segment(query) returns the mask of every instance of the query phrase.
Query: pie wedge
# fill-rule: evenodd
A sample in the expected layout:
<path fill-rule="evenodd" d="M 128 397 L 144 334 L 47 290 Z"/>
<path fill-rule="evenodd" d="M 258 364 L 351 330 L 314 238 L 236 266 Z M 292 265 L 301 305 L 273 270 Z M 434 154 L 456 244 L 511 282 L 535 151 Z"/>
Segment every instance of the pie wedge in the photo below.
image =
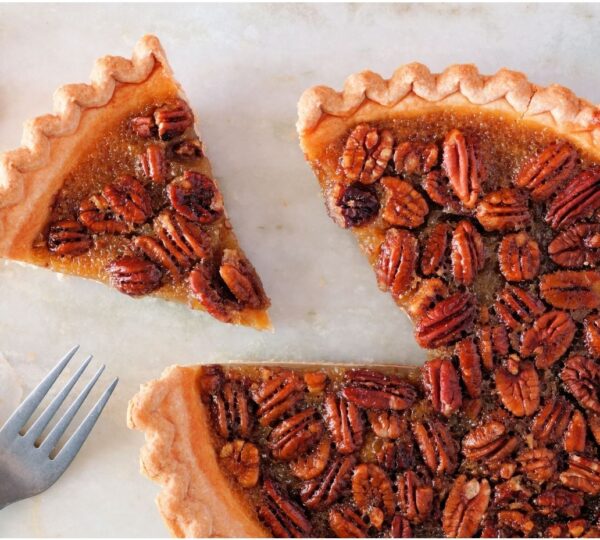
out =
<path fill-rule="evenodd" d="M 55 93 L 55 114 L 39 117 L 25 124 L 22 148 L 0 155 L 0 256 L 102 281 L 131 296 L 153 295 L 188 304 L 194 309 L 204 310 L 219 320 L 263 329 L 271 326 L 266 310 L 270 304 L 257 273 L 239 246 L 224 207 L 223 200 L 194 125 L 195 117 L 173 75 L 157 37 L 147 36 L 138 41 L 131 60 L 108 56 L 97 61 L 90 85 L 78 84 L 64 86 Z"/>
<path fill-rule="evenodd" d="M 599 536 L 600 465 L 597 443 L 599 417 L 585 403 L 598 403 L 598 382 L 585 366 L 583 380 L 574 383 L 573 372 L 581 369 L 582 356 L 573 356 L 560 371 L 565 388 L 560 391 L 548 372 L 535 379 L 533 363 L 510 360 L 504 368 L 498 365 L 495 388 L 488 371 L 482 372 L 477 349 L 465 341 L 457 352 L 460 370 L 448 359 L 439 357 L 428 362 L 423 369 L 387 366 L 266 365 L 172 366 L 159 379 L 144 385 L 128 406 L 128 427 L 146 432 L 146 443 L 141 453 L 141 472 L 164 487 L 157 500 L 160 512 L 173 535 L 180 537 L 444 537 Z"/>

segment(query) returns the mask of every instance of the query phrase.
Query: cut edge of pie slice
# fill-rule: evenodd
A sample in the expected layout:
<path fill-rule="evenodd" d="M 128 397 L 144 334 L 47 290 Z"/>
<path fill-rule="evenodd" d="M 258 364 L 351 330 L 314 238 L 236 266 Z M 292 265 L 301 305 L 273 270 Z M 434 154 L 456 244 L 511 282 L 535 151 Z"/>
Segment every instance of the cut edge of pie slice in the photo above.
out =
<path fill-rule="evenodd" d="M 196 118 L 173 74 L 158 38 L 146 35 L 137 42 L 131 59 L 106 55 L 95 63 L 90 84 L 68 84 L 55 91 L 54 114 L 37 117 L 25 124 L 21 147 L 0 155 L 0 256 L 106 282 L 132 296 L 152 295 L 188 304 L 193 308 L 206 311 L 219 320 L 266 330 L 272 327 L 266 310 L 270 304 L 257 273 L 240 248 L 224 208 L 222 198 L 194 125 Z"/>
<path fill-rule="evenodd" d="M 163 487 L 156 500 L 161 516 L 172 534 L 178 537 L 244 537 L 319 536 L 327 531 L 323 522 L 316 532 L 305 508 L 292 498 L 282 479 L 291 474 L 282 470 L 291 463 L 289 457 L 282 458 L 279 472 L 269 466 L 278 461 L 270 458 L 271 427 L 289 424 L 291 415 L 304 416 L 303 421 L 281 437 L 291 441 L 290 447 L 302 453 L 334 444 L 321 424 L 319 402 L 333 395 L 333 386 L 342 384 L 344 374 L 359 365 L 295 363 L 197 365 L 191 366 L 172 365 L 159 378 L 143 385 L 128 405 L 127 422 L 128 428 L 144 432 L 146 442 L 140 453 L 140 472 Z M 391 397 L 397 409 L 408 409 L 417 397 L 415 382 L 419 370 L 406 366 L 370 365 L 368 370 L 356 370 L 357 377 L 366 377 L 366 392 L 357 391 L 357 401 L 364 404 L 376 395 L 376 407 L 385 409 L 383 402 Z M 349 475 L 357 461 L 357 455 L 340 456 L 346 463 L 344 474 Z M 356 419 L 351 419 L 351 433 L 340 426 L 340 437 L 355 437 Z M 296 444 L 293 439 L 295 431 L 309 436 Z M 347 507 L 324 505 L 325 513 Z M 335 466 L 335 462 L 328 459 L 321 468 Z M 361 414 L 356 407 L 347 414 Z M 306 424 L 306 418 L 313 419 L 312 427 Z M 312 479 L 320 474 L 312 471 Z M 393 397 L 384 391 L 396 392 Z"/>
<path fill-rule="evenodd" d="M 144 432 L 145 442 L 140 455 L 141 473 L 162 486 L 156 504 L 171 533 L 179 537 L 476 537 L 566 537 L 579 530 L 594 538 L 599 533 L 600 460 L 597 455 L 598 417 L 589 409 L 591 385 L 599 389 L 598 371 L 580 357 L 574 357 L 562 370 L 563 387 L 540 383 L 528 361 L 524 381 L 510 366 L 497 374 L 495 390 L 489 383 L 489 370 L 475 361 L 477 353 L 465 346 L 458 370 L 450 359 L 432 359 L 421 369 L 415 366 L 293 363 L 237 364 L 173 366 L 164 371 L 161 378 L 144 385 L 128 404 L 128 428 Z"/>
<path fill-rule="evenodd" d="M 161 378 L 142 385 L 140 391 L 129 403 L 127 417 L 128 427 L 145 432 L 146 443 L 141 452 L 140 463 L 142 474 L 161 485 L 163 489 L 156 501 L 163 520 L 173 535 L 180 537 L 267 537 L 271 535 L 260 524 L 240 492 L 234 490 L 230 481 L 219 467 L 216 453 L 213 447 L 209 413 L 199 397 L 198 384 L 201 367 L 171 366 L 164 371 Z"/>

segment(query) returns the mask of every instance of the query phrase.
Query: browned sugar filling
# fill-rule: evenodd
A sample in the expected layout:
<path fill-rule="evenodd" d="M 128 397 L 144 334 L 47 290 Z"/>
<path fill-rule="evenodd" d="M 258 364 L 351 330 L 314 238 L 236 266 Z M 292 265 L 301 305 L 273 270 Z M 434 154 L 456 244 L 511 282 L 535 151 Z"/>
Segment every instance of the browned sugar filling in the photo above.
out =
<path fill-rule="evenodd" d="M 463 340 L 477 347 L 484 363 L 492 369 L 494 356 L 504 359 L 513 353 L 535 361 L 536 370 L 558 368 L 571 353 L 585 353 L 597 359 L 595 323 L 600 302 L 600 273 L 596 270 L 600 257 L 600 167 L 566 141 L 558 139 L 548 130 L 521 126 L 498 115 L 437 113 L 375 124 L 359 124 L 323 151 L 317 166 L 332 217 L 341 225 L 352 229 L 372 262 L 380 288 L 390 293 L 396 302 L 407 310 L 415 323 L 415 338 L 421 346 L 444 356 L 456 354 L 455 347 Z"/>
<path fill-rule="evenodd" d="M 568 381 L 569 365 L 562 370 L 562 383 L 548 370 L 541 372 L 538 381 L 539 404 L 524 414 L 516 414 L 497 373 L 495 379 L 485 370 L 475 399 L 469 393 L 473 383 L 464 370 L 455 370 L 452 358 L 440 367 L 430 363 L 422 370 L 307 367 L 208 366 L 201 368 L 199 379 L 200 398 L 209 411 L 215 450 L 223 472 L 256 512 L 258 519 L 276 536 L 400 537 L 405 536 L 598 536 L 598 496 L 600 492 L 600 461 L 597 457 L 598 416 L 579 400 L 577 386 Z M 438 402 L 446 403 L 449 393 L 460 407 L 440 410 Z M 436 368 L 443 376 L 435 382 Z M 509 362 L 505 377 L 511 378 Z M 513 388 L 509 396 L 521 395 Z"/>
<path fill-rule="evenodd" d="M 107 280 L 120 291 L 131 296 L 140 296 L 155 292 L 178 298 L 188 297 L 220 320 L 230 321 L 233 313 L 246 308 L 265 309 L 269 303 L 254 268 L 239 249 L 224 212 L 222 197 L 210 174 L 210 168 L 202 150 L 202 143 L 194 132 L 192 112 L 183 100 L 173 99 L 164 103 L 152 103 L 130 115 L 99 138 L 89 153 L 68 175 L 63 187 L 57 195 L 46 231 L 35 247 L 36 257 L 57 269 Z"/>

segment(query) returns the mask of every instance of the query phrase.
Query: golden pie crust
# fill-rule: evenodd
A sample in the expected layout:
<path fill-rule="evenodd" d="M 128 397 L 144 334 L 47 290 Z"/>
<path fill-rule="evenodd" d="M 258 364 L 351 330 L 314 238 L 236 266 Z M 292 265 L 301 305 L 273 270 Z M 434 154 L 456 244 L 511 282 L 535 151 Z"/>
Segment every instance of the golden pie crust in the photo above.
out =
<path fill-rule="evenodd" d="M 53 270 L 107 282 L 108 278 L 102 267 L 92 260 L 75 265 L 68 259 L 54 257 L 50 260 L 35 250 L 35 246 L 52 216 L 55 199 L 69 177 L 112 129 L 117 126 L 134 111 L 140 111 L 152 104 L 186 99 L 182 89 L 175 79 L 159 40 L 153 36 L 143 36 L 136 45 L 131 59 L 107 55 L 97 61 L 92 72 L 90 84 L 69 84 L 58 89 L 54 96 L 54 113 L 38 117 L 25 123 L 20 148 L 0 154 L 0 256 L 37 265 L 50 266 Z M 252 326 L 259 329 L 272 328 L 266 309 L 241 308 L 232 314 L 230 322 Z M 154 291 L 152 295 L 188 304 L 195 309 L 204 309 L 197 300 L 189 298 L 183 287 L 167 286 Z M 228 248 L 239 248 L 227 216 L 224 211 L 224 234 Z M 210 163 L 203 154 L 194 167 L 203 174 L 212 177 Z M 200 136 L 196 125 L 195 133 Z"/>
<path fill-rule="evenodd" d="M 371 122 L 407 116 L 413 116 L 428 112 L 456 110 L 469 113 L 483 111 L 501 113 L 517 120 L 524 125 L 546 127 L 572 142 L 575 146 L 590 153 L 594 157 L 600 157 L 600 110 L 592 104 L 578 97 L 567 88 L 557 85 L 541 87 L 529 82 L 524 74 L 503 68 L 492 76 L 481 75 L 474 65 L 452 65 L 440 74 L 434 74 L 423 64 L 413 63 L 399 67 L 388 81 L 370 70 L 355 74 L 346 79 L 342 92 L 323 86 L 316 86 L 305 91 L 299 100 L 297 128 L 302 149 L 311 161 L 322 147 L 346 133 L 349 127 L 362 122 Z"/>
<path fill-rule="evenodd" d="M 145 432 L 146 443 L 141 452 L 141 473 L 158 483 L 164 488 L 157 498 L 157 505 L 166 524 L 173 535 L 179 537 L 270 537 L 271 535 L 257 520 L 255 514 L 241 494 L 234 489 L 219 467 L 216 454 L 211 441 L 211 424 L 208 410 L 199 397 L 198 385 L 199 367 L 172 366 L 166 369 L 160 379 L 145 384 L 129 404 L 127 420 L 129 428 Z"/>

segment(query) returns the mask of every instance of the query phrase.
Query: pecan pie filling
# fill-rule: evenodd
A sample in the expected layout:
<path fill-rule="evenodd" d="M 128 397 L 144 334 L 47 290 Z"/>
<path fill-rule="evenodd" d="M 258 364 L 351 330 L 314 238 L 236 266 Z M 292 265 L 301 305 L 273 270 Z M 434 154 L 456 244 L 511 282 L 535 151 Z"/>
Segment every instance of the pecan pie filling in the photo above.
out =
<path fill-rule="evenodd" d="M 71 171 L 55 199 L 48 226 L 34 247 L 34 258 L 54 269 L 105 280 L 121 292 L 131 296 L 154 294 L 167 298 L 181 299 L 225 322 L 245 322 L 246 314 L 266 309 L 269 302 L 256 272 L 240 249 L 225 213 L 222 197 L 203 152 L 203 147 L 193 127 L 194 117 L 186 102 L 178 98 L 172 98 L 160 103 L 149 103 L 113 126 L 106 126 L 106 131 L 95 139 L 85 158 Z"/>
<path fill-rule="evenodd" d="M 234 488 L 243 494 L 259 520 L 275 537 L 425 537 L 598 536 L 597 517 L 600 489 L 600 463 L 597 459 L 598 415 L 576 397 L 567 375 L 578 369 L 580 383 L 596 398 L 590 367 L 572 363 L 586 361 L 579 355 L 562 370 L 563 385 L 548 371 L 537 372 L 533 362 L 520 362 L 514 354 L 496 368 L 495 377 L 488 376 L 475 341 L 467 338 L 456 347 L 456 357 L 432 359 L 421 370 L 390 367 L 363 368 L 310 366 L 295 367 L 202 366 L 198 380 L 199 397 L 209 412 L 213 445 L 221 468 Z"/>

